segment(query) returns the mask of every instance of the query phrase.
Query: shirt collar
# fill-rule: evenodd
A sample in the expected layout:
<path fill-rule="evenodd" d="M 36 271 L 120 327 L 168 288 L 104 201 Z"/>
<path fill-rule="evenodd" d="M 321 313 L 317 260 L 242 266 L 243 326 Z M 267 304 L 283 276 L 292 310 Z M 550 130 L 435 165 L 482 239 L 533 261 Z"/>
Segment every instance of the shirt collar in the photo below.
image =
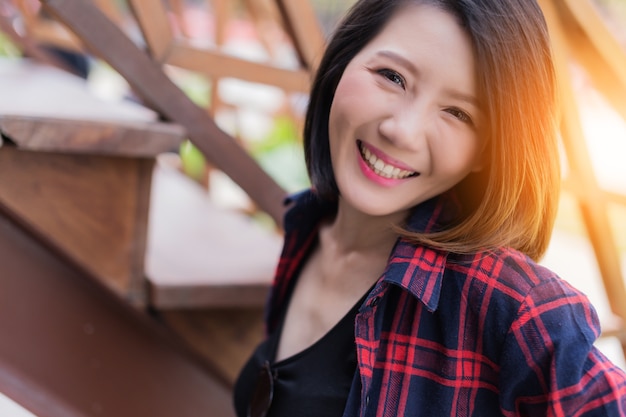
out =
<path fill-rule="evenodd" d="M 430 312 L 438 308 L 442 282 L 448 255 L 447 251 L 416 244 L 405 237 L 400 237 L 391 253 L 388 264 L 382 278 L 384 282 L 396 285 L 406 290 L 422 302 Z M 420 233 L 426 233 L 440 230 L 454 220 L 460 209 L 460 205 L 453 192 L 448 192 L 420 204 L 414 208 L 409 217 L 405 226 L 409 231 Z M 320 199 L 310 189 L 287 198 L 284 203 L 292 206 L 285 219 L 285 226 L 286 230 L 297 228 L 307 234 L 315 228 L 323 218 L 327 216 L 336 209 L 336 204 L 326 202 Z"/>
<path fill-rule="evenodd" d="M 402 236 L 397 242 L 392 252 L 386 269 L 383 276 L 383 281 L 396 285 L 406 290 L 422 302 L 430 312 L 435 311 L 438 307 L 444 273 L 448 255 L 447 251 L 417 244 Z M 460 211 L 460 205 L 453 192 L 448 192 L 427 201 L 415 207 L 407 222 L 406 227 L 410 231 L 420 233 L 426 233 L 440 230 L 453 221 Z"/>

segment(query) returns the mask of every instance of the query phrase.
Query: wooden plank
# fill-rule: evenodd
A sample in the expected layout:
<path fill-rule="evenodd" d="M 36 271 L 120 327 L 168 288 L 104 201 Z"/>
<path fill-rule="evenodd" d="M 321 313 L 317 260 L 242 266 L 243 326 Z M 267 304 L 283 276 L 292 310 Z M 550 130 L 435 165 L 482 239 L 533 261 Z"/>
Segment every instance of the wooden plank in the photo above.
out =
<path fill-rule="evenodd" d="M 582 1 L 578 0 L 574 1 L 568 0 L 564 2 L 557 2 L 558 11 L 567 37 L 566 41 L 569 46 L 569 51 L 576 61 L 584 67 L 596 87 L 610 103 L 614 109 L 626 120 L 626 52 L 612 35 L 593 6 L 586 0 Z"/>
<path fill-rule="evenodd" d="M 97 6 L 105 15 L 119 26 L 123 26 L 124 24 L 125 17 L 120 5 L 120 2 L 116 1 L 106 0 L 92 0 Z"/>
<path fill-rule="evenodd" d="M 167 326 L 175 332 L 197 353 L 202 356 L 229 385 L 233 386 L 242 368 L 264 336 L 263 308 L 225 308 L 223 309 L 167 310 L 159 311 L 159 316 Z"/>
<path fill-rule="evenodd" d="M 12 40 L 17 44 L 31 44 L 40 47 L 36 44 L 43 44 L 51 46 L 57 46 L 71 50 L 80 50 L 81 46 L 77 39 L 61 27 L 58 24 L 43 17 L 37 4 L 26 0 L 15 0 L 14 2 L 17 6 L 20 12 L 20 16 L 23 21 L 25 33 L 18 35 L 20 39 L 18 41 Z"/>
<path fill-rule="evenodd" d="M 593 5 L 590 0 L 566 0 L 562 2 L 554 2 L 560 7 L 566 8 L 583 31 L 584 35 L 597 51 L 603 62 L 614 71 L 622 86 L 626 86 L 626 52 L 619 42 L 610 31 Z M 576 40 L 568 37 L 568 41 L 576 45 Z M 561 13 L 561 16 L 567 16 L 567 13 Z"/>
<path fill-rule="evenodd" d="M 22 150 L 88 154 L 115 155 L 133 157 L 154 157 L 161 153 L 177 149 L 184 137 L 184 129 L 178 125 L 162 123 L 118 123 L 80 120 L 58 119 L 0 115 L 0 133 L 9 138 Z"/>
<path fill-rule="evenodd" d="M 27 28 L 36 22 L 36 11 L 33 7 L 35 4 L 28 2 L 24 0 L 16 0 L 12 3 L 17 6 L 24 21 L 24 23 Z"/>
<path fill-rule="evenodd" d="M 265 211 L 281 226 L 284 209 L 282 202 L 286 193 L 236 142 L 233 138 L 218 128 L 214 121 L 207 115 L 205 110 L 196 105 L 167 77 L 158 64 L 141 51 L 113 24 L 94 6 L 81 0 L 41 0 L 50 12 L 63 22 L 93 50 L 102 57 L 125 78 L 137 93 L 149 104 L 160 111 L 164 117 L 185 127 L 191 140 L 214 165 L 228 175 L 235 182 Z"/>
<path fill-rule="evenodd" d="M 190 46 L 181 41 L 172 50 L 167 63 L 194 71 L 206 74 L 214 78 L 221 78 L 230 77 L 248 81 L 276 86 L 289 92 L 308 92 L 310 83 L 310 74 L 306 71 L 281 68 L 261 63 L 249 61 L 219 52 Z"/>
<path fill-rule="evenodd" d="M 39 417 L 93 417 L 103 415 L 119 417 L 195 417 L 201 415 L 209 417 L 233 417 L 234 413 L 228 382 L 220 379 L 208 363 L 181 342 L 174 334 L 120 300 L 97 282 L 89 273 L 67 259 L 43 238 L 21 224 L 4 207 L 0 207 L 0 263 L 3 269 L 0 284 L 0 302 L 3 312 L 0 316 L 0 338 L 11 343 L 0 343 L 0 391 Z"/>
<path fill-rule="evenodd" d="M 219 47 L 223 46 L 225 42 L 226 36 L 226 29 L 228 21 L 230 18 L 231 5 L 229 0 L 212 0 L 211 4 L 215 21 L 215 27 L 214 31 L 215 35 L 215 44 Z"/>
<path fill-rule="evenodd" d="M 98 121 L 110 123 L 128 124 L 157 122 L 158 116 L 155 112 L 134 102 L 126 100 L 106 100 L 96 97 L 89 89 L 87 82 L 83 79 L 70 74 L 64 71 L 26 59 L 18 59 L 0 58 L 0 115 L 9 115 L 42 118 Z"/>
<path fill-rule="evenodd" d="M 626 195 L 611 191 L 601 190 L 602 195 L 603 199 L 606 203 L 614 203 L 626 207 Z M 562 189 L 570 193 L 574 194 L 577 199 L 584 198 L 585 192 L 571 179 L 567 178 L 562 181 Z"/>
<path fill-rule="evenodd" d="M 0 150 L 0 202 L 19 215 L 84 268 L 122 296 L 137 305 L 145 305 L 146 299 L 143 273 L 150 185 L 153 160 L 93 155 L 71 155 L 21 151 L 10 146 L 3 146 Z"/>
<path fill-rule="evenodd" d="M 189 38 L 193 36 L 191 32 L 190 28 L 186 21 L 186 17 L 185 14 L 187 6 L 186 4 L 186 0 L 163 0 L 168 3 L 173 13 L 181 32 L 182 36 Z"/>
<path fill-rule="evenodd" d="M 581 212 L 598 264 L 606 291 L 613 313 L 623 321 L 626 321 L 626 289 L 620 263 L 620 257 L 618 253 L 607 213 L 607 206 L 595 177 L 591 161 L 587 151 L 572 85 L 569 73 L 569 61 L 568 50 L 574 45 L 568 45 L 567 35 L 559 17 L 557 9 L 552 0 L 542 0 L 540 2 L 547 20 L 554 47 L 555 64 L 558 76 L 563 118 L 561 125 L 561 133 L 567 158 L 571 168 L 570 173 L 571 178 L 582 192 L 578 197 Z M 626 351 L 626 344 L 621 345 Z"/>
<path fill-rule="evenodd" d="M 282 246 L 282 238 L 277 232 L 266 230 L 244 214 L 216 207 L 201 187 L 173 168 L 158 164 L 154 173 L 149 216 L 148 244 L 146 254 L 146 274 L 150 287 L 150 304 L 158 309 L 176 309 L 228 307 L 263 307 L 266 301 Z"/>
<path fill-rule="evenodd" d="M 72 70 L 65 63 L 61 62 L 58 58 L 42 48 L 38 45 L 29 37 L 20 36 L 14 29 L 12 23 L 4 16 L 0 15 L 0 30 L 8 36 L 12 43 L 20 49 L 23 53 L 44 64 L 50 65 L 65 71 L 72 72 Z"/>
<path fill-rule="evenodd" d="M 82 44 L 77 38 L 55 22 L 46 20 L 38 19 L 34 25 L 28 29 L 28 36 L 41 45 L 50 45 L 77 52 L 84 52 L 84 47 Z"/>
<path fill-rule="evenodd" d="M 311 73 L 315 73 L 321 59 L 325 46 L 325 41 L 315 13 L 309 1 L 305 0 L 276 0 L 283 18 L 287 31 L 290 35 L 300 56 L 303 66 Z"/>
<path fill-rule="evenodd" d="M 163 0 L 129 0 L 129 4 L 138 23 L 151 55 L 154 60 L 161 63 L 165 63 L 174 43 L 174 36 L 171 29 L 169 19 L 164 5 Z"/>

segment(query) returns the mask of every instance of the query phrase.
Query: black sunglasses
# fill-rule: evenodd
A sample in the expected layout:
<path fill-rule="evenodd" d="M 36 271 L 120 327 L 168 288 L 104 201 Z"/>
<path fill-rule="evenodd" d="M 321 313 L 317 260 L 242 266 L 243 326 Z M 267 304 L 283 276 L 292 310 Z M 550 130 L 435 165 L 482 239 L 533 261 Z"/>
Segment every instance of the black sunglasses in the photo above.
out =
<path fill-rule="evenodd" d="M 266 360 L 260 370 L 248 409 L 247 417 L 266 417 L 268 411 L 272 402 L 274 391 L 274 374 L 272 371 L 270 363 Z"/>

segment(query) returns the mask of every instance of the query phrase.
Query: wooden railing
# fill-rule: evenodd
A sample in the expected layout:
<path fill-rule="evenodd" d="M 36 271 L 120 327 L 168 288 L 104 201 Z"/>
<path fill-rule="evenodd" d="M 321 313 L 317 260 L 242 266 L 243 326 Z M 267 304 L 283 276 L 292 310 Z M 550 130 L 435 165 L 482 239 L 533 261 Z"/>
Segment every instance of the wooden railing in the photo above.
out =
<path fill-rule="evenodd" d="M 248 155 L 244 146 L 217 127 L 211 116 L 213 109 L 202 109 L 192 103 L 172 81 L 164 69 L 175 66 L 201 73 L 218 83 L 225 76 L 277 86 L 288 92 L 305 93 L 320 56 L 324 41 L 309 4 L 304 0 L 278 0 L 274 1 L 276 22 L 291 40 L 298 62 L 298 67 L 284 68 L 269 62 L 253 62 L 227 55 L 220 48 L 220 31 L 228 1 L 214 0 L 213 7 L 219 13 L 215 47 L 199 47 L 173 29 L 173 21 L 182 21 L 183 1 L 129 0 L 131 15 L 124 15 L 107 0 L 90 2 L 83 0 L 41 0 L 49 17 L 44 19 L 19 0 L 27 35 L 22 39 L 24 47 L 36 52 L 38 43 L 53 44 L 94 54 L 107 62 L 125 78 L 138 96 L 163 119 L 182 129 L 215 166 L 227 172 L 280 227 L 284 192 Z M 220 381 L 230 385 L 244 360 L 262 336 L 261 312 L 280 245 L 280 236 L 251 228 L 243 216 L 218 210 L 177 171 L 166 165 L 157 164 L 150 197 L 150 223 L 147 227 L 146 272 L 134 288 L 150 310 L 202 355 Z M 603 190 L 596 180 L 584 139 L 569 70 L 570 61 L 575 61 L 587 71 L 597 88 L 626 120 L 626 55 L 606 28 L 589 0 L 540 0 L 552 34 L 563 108 L 561 134 L 569 171 L 563 188 L 576 199 L 595 254 L 616 324 L 605 328 L 604 335 L 619 337 L 626 351 L 626 292 L 615 235 L 626 232 L 613 230 L 608 214 L 609 204 L 626 205 L 626 196 Z M 264 250 L 257 259 L 245 258 L 255 265 L 254 272 L 235 269 L 237 251 L 251 253 L 256 245 Z M 220 236 L 224 226 L 242 237 L 226 246 Z M 131 41 L 132 28 L 139 28 L 143 42 Z M 174 196 L 186 209 L 172 206 L 170 197 Z M 29 136 L 12 134 L 27 143 Z M 0 129 L 14 129 L 5 123 Z"/>
<path fill-rule="evenodd" d="M 584 225 L 593 248 L 611 310 L 617 316 L 613 326 L 606 326 L 606 334 L 619 337 L 626 353 L 626 286 L 614 230 L 609 219 L 609 202 L 624 204 L 626 197 L 603 190 L 598 183 L 584 136 L 570 71 L 571 62 L 575 62 L 585 70 L 598 90 L 626 121 L 626 52 L 609 31 L 591 2 L 587 0 L 540 0 L 547 19 L 553 43 L 554 54 L 559 82 L 562 110 L 561 135 L 569 170 L 569 177 L 564 180 L 564 190 L 572 194 L 578 203 Z"/>

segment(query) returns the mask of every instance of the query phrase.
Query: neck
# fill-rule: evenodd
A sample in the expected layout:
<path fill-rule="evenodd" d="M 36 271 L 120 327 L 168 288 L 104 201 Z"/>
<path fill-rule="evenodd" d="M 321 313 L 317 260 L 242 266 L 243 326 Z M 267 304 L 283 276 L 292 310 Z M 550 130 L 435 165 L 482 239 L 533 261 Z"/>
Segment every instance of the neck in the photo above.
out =
<path fill-rule="evenodd" d="M 401 213 L 388 216 L 371 216 L 358 211 L 343 202 L 340 197 L 336 216 L 328 226 L 327 231 L 327 235 L 333 242 L 336 250 L 340 254 L 358 253 L 387 256 L 390 252 L 398 236 L 393 229 L 393 225 L 400 222 L 405 214 Z"/>

